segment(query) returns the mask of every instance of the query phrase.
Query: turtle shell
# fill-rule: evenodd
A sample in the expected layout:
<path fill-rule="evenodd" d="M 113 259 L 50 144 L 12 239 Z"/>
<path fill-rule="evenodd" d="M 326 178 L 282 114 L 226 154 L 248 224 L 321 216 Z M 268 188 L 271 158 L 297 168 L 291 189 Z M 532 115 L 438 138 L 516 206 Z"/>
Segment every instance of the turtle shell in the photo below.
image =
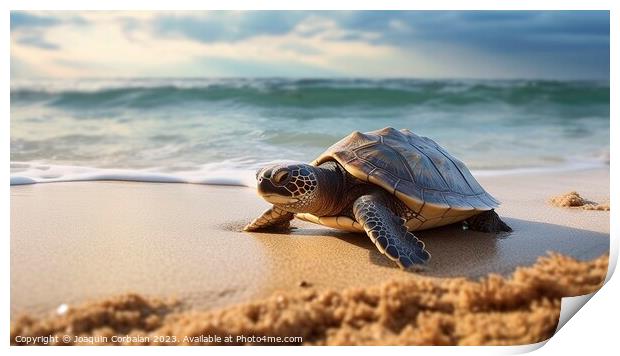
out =
<path fill-rule="evenodd" d="M 485 191 L 462 162 L 453 156 L 431 139 L 417 135 L 407 129 L 399 130 L 391 128 L 364 133 L 355 132 L 331 146 L 311 164 L 318 165 L 328 161 L 336 161 L 344 167 L 346 171 L 357 178 L 379 186 L 394 195 L 403 202 L 419 216 L 420 225 L 425 224 L 424 228 L 441 225 L 462 220 L 479 212 L 494 209 L 500 202 Z M 408 227 L 416 230 L 423 226 L 414 226 L 419 222 L 413 221 L 407 223 Z"/>

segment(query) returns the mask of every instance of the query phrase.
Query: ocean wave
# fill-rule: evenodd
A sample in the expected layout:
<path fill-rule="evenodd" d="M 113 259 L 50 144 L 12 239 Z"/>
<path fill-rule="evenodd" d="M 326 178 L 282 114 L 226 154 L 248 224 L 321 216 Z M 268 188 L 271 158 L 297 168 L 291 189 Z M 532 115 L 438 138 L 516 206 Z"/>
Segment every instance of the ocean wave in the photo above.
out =
<path fill-rule="evenodd" d="M 549 104 L 570 106 L 609 105 L 609 86 L 607 82 L 591 81 L 460 81 L 452 80 L 442 81 L 397 79 L 391 80 L 323 80 L 319 79 L 307 80 L 270 79 L 190 80 L 135 80 L 90 81 L 84 86 L 83 81 L 63 83 L 53 81 L 36 83 L 28 82 L 16 82 L 11 84 L 11 103 L 17 105 L 40 103 L 55 107 L 82 109 L 121 107 L 141 109 L 182 104 L 221 103 L 262 107 L 286 107 L 309 108 L 354 106 L 359 107 L 387 107 L 409 105 L 463 106 L 476 104 L 537 105 Z"/>
<path fill-rule="evenodd" d="M 366 132 L 386 127 L 407 128 L 421 135 L 431 137 L 473 169 L 507 169 L 556 165 L 594 158 L 609 151 L 609 83 L 590 81 L 529 81 L 369 79 L 117 79 L 111 80 L 51 80 L 11 82 L 11 160 L 15 162 L 42 162 L 62 165 L 123 168 L 133 171 L 98 171 L 61 172 L 62 179 L 121 179 L 186 182 L 201 182 L 201 178 L 222 181 L 235 175 L 214 173 L 221 169 L 253 169 L 265 160 L 286 159 L 310 161 L 334 143 L 354 131 Z M 54 175 L 39 175 L 34 172 L 15 176 L 14 183 L 54 181 Z"/>

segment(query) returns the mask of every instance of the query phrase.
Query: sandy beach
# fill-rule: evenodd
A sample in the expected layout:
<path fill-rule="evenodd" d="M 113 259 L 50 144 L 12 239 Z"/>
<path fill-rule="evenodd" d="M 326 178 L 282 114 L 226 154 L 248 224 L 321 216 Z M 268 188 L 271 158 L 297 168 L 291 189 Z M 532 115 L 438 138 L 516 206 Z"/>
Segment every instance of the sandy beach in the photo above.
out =
<path fill-rule="evenodd" d="M 416 279 L 450 281 L 464 277 L 474 281 L 491 273 L 508 277 L 520 267 L 530 266 L 551 251 L 583 261 L 590 261 L 609 252 L 609 212 L 555 207 L 549 201 L 551 197 L 575 190 L 588 199 L 601 203 L 609 203 L 609 170 L 579 171 L 479 177 L 480 183 L 503 204 L 497 211 L 515 231 L 499 238 L 462 229 L 459 224 L 417 233 L 433 255 L 427 271 L 417 273 L 402 271 L 379 253 L 365 235 L 342 232 L 295 220 L 291 233 L 273 234 L 240 232 L 242 226 L 268 206 L 250 188 L 219 186 L 122 182 L 75 182 L 11 186 L 11 319 L 27 314 L 34 318 L 51 316 L 62 303 L 73 307 L 94 300 L 114 297 L 130 293 L 151 298 L 175 297 L 182 312 L 213 312 L 234 306 L 267 299 L 279 293 L 319 293 L 359 288 L 374 288 L 392 279 L 414 284 Z"/>
<path fill-rule="evenodd" d="M 10 345 L 524 345 L 548 340 L 557 330 L 563 298 L 597 292 L 607 276 L 610 255 L 610 11 L 414 10 L 268 11 L 149 11 L 134 11 L 10 11 L 9 121 L 10 219 Z M 406 234 L 398 217 L 411 229 L 445 226 Z M 267 226 L 280 226 L 280 231 L 256 232 Z M 303 167 L 299 162 L 321 165 L 319 170 Z M 385 199 L 379 188 L 401 200 Z M 350 176 L 377 186 L 360 184 Z"/>

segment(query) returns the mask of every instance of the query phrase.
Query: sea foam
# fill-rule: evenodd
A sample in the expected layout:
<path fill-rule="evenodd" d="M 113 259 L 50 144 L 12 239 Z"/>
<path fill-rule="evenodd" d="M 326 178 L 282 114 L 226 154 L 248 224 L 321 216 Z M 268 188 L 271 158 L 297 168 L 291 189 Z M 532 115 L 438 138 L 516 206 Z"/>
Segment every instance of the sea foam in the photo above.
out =
<path fill-rule="evenodd" d="M 120 181 L 150 182 L 155 183 L 183 183 L 238 186 L 255 187 L 255 170 L 235 168 L 214 168 L 212 164 L 206 164 L 195 170 L 166 173 L 152 170 L 98 168 L 63 165 L 52 165 L 18 162 L 13 162 L 11 168 L 10 185 L 20 185 L 40 183 L 87 181 L 99 181 L 103 180 Z"/>
<path fill-rule="evenodd" d="M 22 185 L 42 183 L 90 181 L 123 181 L 161 183 L 180 183 L 252 187 L 256 187 L 256 168 L 246 168 L 230 166 L 223 162 L 206 164 L 187 171 L 165 172 L 158 171 L 157 168 L 147 169 L 128 169 L 100 168 L 64 165 L 52 165 L 39 163 L 17 162 L 11 162 L 10 185 Z M 609 168 L 608 164 L 601 160 L 594 160 L 590 161 L 578 161 L 550 166 L 501 169 L 473 170 L 472 174 L 479 177 L 484 176 L 523 175 L 573 171 L 590 169 Z M 280 160 L 262 163 L 257 166 L 278 163 L 286 163 L 291 161 Z"/>

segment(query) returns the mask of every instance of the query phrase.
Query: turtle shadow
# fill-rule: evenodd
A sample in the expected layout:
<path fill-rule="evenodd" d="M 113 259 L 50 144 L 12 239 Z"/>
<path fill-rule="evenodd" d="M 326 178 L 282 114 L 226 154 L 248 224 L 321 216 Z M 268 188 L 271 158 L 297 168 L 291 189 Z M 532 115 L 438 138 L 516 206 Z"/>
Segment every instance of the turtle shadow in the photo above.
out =
<path fill-rule="evenodd" d="M 300 228 L 294 231 L 294 235 L 309 236 L 327 236 L 335 238 L 359 248 L 368 250 L 369 259 L 371 263 L 379 266 L 398 269 L 398 265 L 382 254 L 378 250 L 374 244 L 367 235 L 361 232 L 357 233 L 353 232 L 349 232 L 326 228 Z"/>
<path fill-rule="evenodd" d="M 299 227 L 293 225 L 289 227 L 283 228 L 273 228 L 267 229 L 260 231 L 251 231 L 253 232 L 244 231 L 244 227 L 251 221 L 245 220 L 236 220 L 223 223 L 216 225 L 218 229 L 226 231 L 241 233 L 266 233 L 280 235 L 287 235 L 292 233 L 299 229 Z"/>
<path fill-rule="evenodd" d="M 425 244 L 432 256 L 424 275 L 436 277 L 461 277 L 478 278 L 493 273 L 500 274 L 505 276 L 511 274 L 517 267 L 533 265 L 539 257 L 548 255 L 549 252 L 556 252 L 579 259 L 592 259 L 608 252 L 610 247 L 609 234 L 548 223 L 509 218 L 503 219 L 514 231 L 510 233 L 492 234 L 462 229 L 460 225 L 456 224 L 415 233 Z"/>
<path fill-rule="evenodd" d="M 571 256 L 578 259 L 593 259 L 609 251 L 609 234 L 559 225 L 504 217 L 505 222 L 513 228 L 513 232 L 496 234 L 464 230 L 461 223 L 454 224 L 415 233 L 425 244 L 432 256 L 426 268 L 405 271 L 411 273 L 435 277 L 459 277 L 478 278 L 493 273 L 509 276 L 518 266 L 528 266 L 536 262 L 539 257 L 548 255 L 552 251 Z M 378 251 L 376 247 L 365 234 L 346 232 L 333 229 L 299 227 L 291 233 L 295 235 L 312 236 L 330 236 L 360 248 L 368 250 L 369 263 L 388 268 L 399 268 L 396 264 Z"/>

